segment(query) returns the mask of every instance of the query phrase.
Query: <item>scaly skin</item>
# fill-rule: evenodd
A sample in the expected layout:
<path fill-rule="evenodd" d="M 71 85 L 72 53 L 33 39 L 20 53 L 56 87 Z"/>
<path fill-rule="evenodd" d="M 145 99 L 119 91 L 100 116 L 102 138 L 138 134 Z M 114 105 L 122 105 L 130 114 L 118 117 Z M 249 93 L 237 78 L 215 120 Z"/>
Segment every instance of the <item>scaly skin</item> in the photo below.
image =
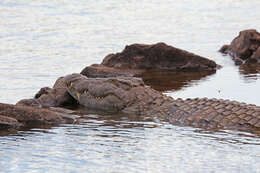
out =
<path fill-rule="evenodd" d="M 166 120 L 173 124 L 188 125 L 207 128 L 216 128 L 249 130 L 251 128 L 259 130 L 260 128 L 260 107 L 255 105 L 246 104 L 233 101 L 218 99 L 209 99 L 205 98 L 199 99 L 174 99 L 164 95 L 157 91 L 156 91 L 149 87 L 145 86 L 141 79 L 135 78 L 88 78 L 79 74 L 73 74 L 67 76 L 64 78 L 68 91 L 79 103 L 87 108 L 112 113 L 120 113 L 150 116 L 152 117 Z"/>

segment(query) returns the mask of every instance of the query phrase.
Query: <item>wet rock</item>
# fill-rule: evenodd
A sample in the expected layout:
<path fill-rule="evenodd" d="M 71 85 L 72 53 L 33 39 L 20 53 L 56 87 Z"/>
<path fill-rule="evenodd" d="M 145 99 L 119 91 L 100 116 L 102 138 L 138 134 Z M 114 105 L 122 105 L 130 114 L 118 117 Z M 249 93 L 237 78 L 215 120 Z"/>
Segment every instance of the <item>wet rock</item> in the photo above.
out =
<path fill-rule="evenodd" d="M 240 66 L 239 67 L 239 71 L 241 75 L 242 75 L 244 79 L 248 81 L 257 80 L 259 79 L 258 74 L 260 74 L 260 65 L 259 63 L 255 64 L 251 64 L 253 63 L 249 64 L 244 64 Z"/>
<path fill-rule="evenodd" d="M 15 104 L 18 105 L 30 106 L 35 107 L 42 107 L 41 103 L 36 99 L 23 99 L 19 101 Z"/>
<path fill-rule="evenodd" d="M 159 43 L 150 45 L 140 44 L 135 44 L 124 47 L 126 48 L 120 53 L 110 54 L 105 57 L 103 61 L 100 65 L 96 64 L 86 67 L 80 73 L 88 77 L 103 77 L 126 76 L 132 76 L 139 75 L 143 73 L 148 70 L 165 71 L 215 71 L 219 66 L 213 61 L 186 51 L 167 45 L 164 43 Z"/>
<path fill-rule="evenodd" d="M 51 92 L 52 88 L 46 87 L 41 88 L 35 95 L 34 98 L 36 98 L 36 99 L 40 97 L 40 96 L 44 94 L 49 94 L 47 93 Z"/>
<path fill-rule="evenodd" d="M 113 77 L 117 77 L 121 76 L 128 77 L 132 77 L 138 74 L 140 74 L 144 72 L 146 70 L 140 69 L 119 69 L 111 67 L 108 67 L 101 64 L 94 64 L 92 65 L 87 67 L 82 70 L 81 74 L 82 74 L 88 77 L 93 78 L 98 78 Z"/>
<path fill-rule="evenodd" d="M 240 65 L 246 63 L 260 63 L 260 33 L 253 29 L 249 29 L 251 30 L 245 30 L 240 32 L 238 36 L 232 41 L 230 45 L 223 45 L 219 51 L 225 54 L 229 54 L 233 59 L 234 60 L 236 65 Z"/>
<path fill-rule="evenodd" d="M 222 53 L 227 54 L 230 46 L 228 45 L 223 45 L 220 49 L 219 51 Z"/>
<path fill-rule="evenodd" d="M 259 63 L 260 57 L 260 45 L 257 50 L 253 53 L 251 57 L 254 59 L 257 59 Z M 260 42 L 260 41 L 259 40 L 259 42 Z"/>
<path fill-rule="evenodd" d="M 25 99 L 18 101 L 16 105 L 21 105 L 37 107 L 56 107 L 69 105 L 74 104 L 76 104 L 76 101 L 71 97 L 67 91 L 65 83 L 63 79 L 65 78 L 63 77 L 61 77 L 57 79 L 53 87 L 53 88 L 46 87 L 39 89 L 41 90 L 37 92 L 34 98 L 35 99 Z"/>
<path fill-rule="evenodd" d="M 29 125 L 42 125 L 44 124 L 49 125 L 61 123 L 74 123 L 75 119 L 72 115 L 55 112 L 47 109 L 31 107 L 31 106 L 16 105 L 0 103 L 0 125 L 1 127 L 5 126 L 10 127 L 17 127 Z"/>
<path fill-rule="evenodd" d="M 1 115 L 0 116 L 0 130 L 12 128 L 17 128 L 21 126 L 21 122 L 20 124 L 16 119 L 9 117 Z"/>

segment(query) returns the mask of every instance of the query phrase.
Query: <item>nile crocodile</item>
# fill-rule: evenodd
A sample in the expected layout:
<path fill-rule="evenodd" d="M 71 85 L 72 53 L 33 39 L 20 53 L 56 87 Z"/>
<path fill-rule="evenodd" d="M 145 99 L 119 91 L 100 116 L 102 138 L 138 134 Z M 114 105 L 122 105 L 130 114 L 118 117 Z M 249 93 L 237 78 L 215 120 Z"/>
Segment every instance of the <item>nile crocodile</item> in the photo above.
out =
<path fill-rule="evenodd" d="M 124 77 L 120 78 L 88 78 L 80 74 L 73 74 L 65 76 L 64 80 L 67 86 L 67 90 L 78 102 L 80 104 L 90 109 L 111 113 L 133 114 L 142 116 L 147 116 L 166 120 L 173 124 L 188 125 L 198 127 L 224 129 L 236 129 L 243 130 L 256 129 L 258 132 L 260 128 L 260 107 L 255 105 L 220 99 L 197 98 L 193 99 L 175 99 L 165 95 L 145 85 L 141 79 Z"/>

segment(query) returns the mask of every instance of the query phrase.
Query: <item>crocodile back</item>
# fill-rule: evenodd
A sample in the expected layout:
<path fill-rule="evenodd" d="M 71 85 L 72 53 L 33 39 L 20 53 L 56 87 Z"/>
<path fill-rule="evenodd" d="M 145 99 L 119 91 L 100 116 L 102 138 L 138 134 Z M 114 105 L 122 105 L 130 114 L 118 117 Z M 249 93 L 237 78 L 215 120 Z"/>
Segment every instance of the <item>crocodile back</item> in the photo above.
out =
<path fill-rule="evenodd" d="M 174 100 L 175 104 L 173 108 L 169 112 L 169 121 L 174 124 L 190 125 L 208 128 L 217 127 L 215 128 L 242 129 L 255 128 L 260 129 L 260 107 L 255 105 L 220 99 L 210 99 L 204 98 L 200 99 L 196 98 L 197 99 L 185 99 L 187 100 L 180 99 Z"/>

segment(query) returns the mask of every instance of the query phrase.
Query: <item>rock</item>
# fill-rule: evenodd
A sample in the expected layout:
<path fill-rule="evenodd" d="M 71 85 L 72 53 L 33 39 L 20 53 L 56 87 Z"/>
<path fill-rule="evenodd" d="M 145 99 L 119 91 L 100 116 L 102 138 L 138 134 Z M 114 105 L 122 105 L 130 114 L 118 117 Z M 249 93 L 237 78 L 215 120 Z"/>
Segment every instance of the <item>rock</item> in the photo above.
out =
<path fill-rule="evenodd" d="M 15 104 L 18 105 L 30 106 L 35 107 L 42 107 L 41 103 L 36 99 L 23 99 L 19 101 Z"/>
<path fill-rule="evenodd" d="M 260 57 L 260 45 L 257 50 L 253 53 L 251 57 L 254 59 L 258 60 L 259 63 Z"/>
<path fill-rule="evenodd" d="M 240 65 L 246 63 L 260 63 L 260 33 L 253 29 L 249 29 L 251 30 L 245 30 L 240 32 L 238 36 L 232 41 L 230 45 L 223 45 L 219 51 L 225 54 L 229 54 L 233 59 L 234 60 L 236 65 Z"/>
<path fill-rule="evenodd" d="M 242 65 L 243 64 L 243 60 L 242 60 L 239 58 L 233 58 L 233 59 L 235 63 L 235 65 Z"/>
<path fill-rule="evenodd" d="M 120 53 L 110 54 L 105 57 L 103 61 L 100 65 L 96 64 L 86 67 L 80 73 L 88 77 L 104 77 L 127 76 L 134 76 L 139 75 L 143 73 L 148 70 L 163 71 L 215 71 L 219 66 L 213 61 L 205 58 L 183 50 L 167 45 L 164 43 L 159 43 L 150 45 L 140 44 L 135 44 L 128 46 Z"/>
<path fill-rule="evenodd" d="M 11 128 L 17 128 L 21 126 L 21 122 L 20 124 L 16 119 L 9 117 L 1 115 L 0 116 L 0 130 Z"/>
<path fill-rule="evenodd" d="M 47 93 L 51 92 L 52 88 L 46 87 L 41 88 L 35 95 L 34 98 L 36 98 L 36 99 L 40 97 L 40 96 L 44 94 L 49 94 Z"/>
<path fill-rule="evenodd" d="M 55 112 L 47 109 L 41 108 L 37 108 L 29 106 L 17 105 L 8 104 L 0 103 L 0 120 L 1 124 L 0 126 L 3 126 L 3 124 L 10 127 L 16 127 L 31 125 L 51 125 L 61 123 L 73 123 L 76 121 L 74 117 L 72 115 Z"/>
<path fill-rule="evenodd" d="M 223 45 L 220 49 L 219 51 L 222 53 L 223 53 L 227 54 L 229 49 L 229 45 Z"/>
<path fill-rule="evenodd" d="M 258 63 L 256 64 L 244 64 L 240 66 L 239 67 L 239 71 L 242 76 L 246 79 L 252 80 L 256 80 L 259 78 L 257 77 L 260 72 L 260 64 Z"/>
<path fill-rule="evenodd" d="M 146 70 L 140 69 L 119 69 L 111 67 L 108 67 L 101 64 L 94 64 L 92 65 L 87 67 L 82 70 L 81 74 L 82 74 L 88 77 L 92 78 L 96 78 L 113 77 L 117 77 L 121 76 L 128 77 L 132 77 L 138 74 L 140 74 L 144 72 Z"/>
<path fill-rule="evenodd" d="M 65 83 L 64 82 L 64 77 L 61 77 L 57 79 L 53 87 L 53 88 L 46 87 L 39 89 L 41 90 L 37 92 L 34 98 L 35 99 L 24 99 L 17 102 L 16 105 L 21 105 L 37 107 L 47 107 L 45 108 L 52 107 L 57 107 L 69 105 L 74 104 L 76 104 L 76 101 L 68 94 Z"/>

